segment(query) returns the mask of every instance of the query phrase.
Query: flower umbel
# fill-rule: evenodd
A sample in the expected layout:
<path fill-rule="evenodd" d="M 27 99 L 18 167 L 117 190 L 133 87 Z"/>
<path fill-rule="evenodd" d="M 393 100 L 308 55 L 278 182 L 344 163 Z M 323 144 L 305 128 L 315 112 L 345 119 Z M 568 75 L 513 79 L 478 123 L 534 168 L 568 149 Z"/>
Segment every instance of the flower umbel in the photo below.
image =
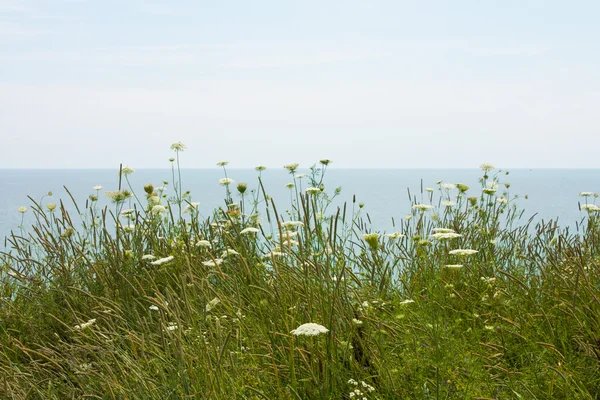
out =
<path fill-rule="evenodd" d="M 173 151 L 180 152 L 184 151 L 186 149 L 186 145 L 181 142 L 175 142 L 170 146 Z"/>
<path fill-rule="evenodd" d="M 291 331 L 290 333 L 297 336 L 316 336 L 322 333 L 327 333 L 329 330 L 325 327 L 321 325 L 314 323 L 306 323 L 301 325 L 297 328 Z"/>

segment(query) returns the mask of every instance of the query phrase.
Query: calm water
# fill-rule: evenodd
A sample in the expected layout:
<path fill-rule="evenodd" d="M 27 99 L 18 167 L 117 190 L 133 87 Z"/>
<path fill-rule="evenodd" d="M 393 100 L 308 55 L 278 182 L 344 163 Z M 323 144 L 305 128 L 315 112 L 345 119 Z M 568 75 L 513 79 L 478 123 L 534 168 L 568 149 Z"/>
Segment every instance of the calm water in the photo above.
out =
<path fill-rule="evenodd" d="M 371 218 L 373 228 L 379 230 L 393 230 L 392 217 L 398 220 L 410 212 L 410 203 L 407 193 L 407 188 L 420 198 L 421 179 L 424 187 L 436 187 L 435 182 L 439 180 L 451 183 L 461 182 L 471 186 L 473 195 L 478 194 L 478 180 L 482 173 L 477 169 L 339 169 L 334 168 L 327 171 L 324 182 L 329 191 L 341 185 L 342 191 L 336 203 L 351 202 L 354 194 L 357 202 L 365 203 L 364 210 Z M 41 204 L 58 203 L 61 199 L 67 204 L 72 204 L 62 185 L 67 187 L 82 206 L 95 185 L 102 185 L 100 205 L 110 204 L 103 192 L 118 189 L 118 171 L 112 170 L 0 170 L 0 186 L 3 190 L 0 196 L 0 237 L 4 238 L 11 230 L 18 231 L 22 215 L 16 210 L 23 205 L 30 207 L 29 196 L 38 201 L 51 190 L 54 196 L 44 198 Z M 510 193 L 520 195 L 519 204 L 526 209 L 525 217 L 537 213 L 540 219 L 558 218 L 562 225 L 571 226 L 584 215 L 578 209 L 578 193 L 582 191 L 600 192 L 600 170 L 552 169 L 518 169 L 510 171 L 510 175 L 500 174 L 500 182 L 510 182 Z M 213 208 L 223 205 L 224 190 L 217 181 L 224 176 L 221 169 L 191 169 L 182 171 L 183 188 L 192 192 L 192 200 L 201 202 L 200 213 L 208 216 Z M 280 168 L 263 171 L 263 181 L 267 192 L 275 201 L 280 213 L 289 207 L 290 192 L 284 185 L 292 180 L 287 171 Z M 143 184 L 151 183 L 157 186 L 163 186 L 163 181 L 173 182 L 170 170 L 138 170 L 128 177 L 137 194 L 143 194 Z M 233 169 L 228 171 L 228 176 L 238 182 L 248 182 L 248 190 L 257 189 L 257 172 L 250 169 Z M 25 213 L 25 225 L 33 220 L 33 215 L 31 211 Z M 172 185 L 168 184 L 167 194 L 173 194 Z M 308 184 L 305 178 L 301 184 L 305 188 Z M 308 172 L 300 169 L 298 173 Z M 528 201 L 523 198 L 527 193 Z"/>

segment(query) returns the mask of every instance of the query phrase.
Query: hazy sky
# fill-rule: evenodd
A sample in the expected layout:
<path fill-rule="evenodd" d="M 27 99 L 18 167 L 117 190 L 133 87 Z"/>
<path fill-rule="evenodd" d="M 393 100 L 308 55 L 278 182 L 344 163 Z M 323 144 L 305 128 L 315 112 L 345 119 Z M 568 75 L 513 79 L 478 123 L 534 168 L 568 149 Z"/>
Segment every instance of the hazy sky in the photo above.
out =
<path fill-rule="evenodd" d="M 188 146 L 181 163 L 185 167 L 212 167 L 217 161 L 228 160 L 231 167 L 278 166 L 295 161 L 306 167 L 321 158 L 334 159 L 333 167 L 476 167 L 487 161 L 501 167 L 567 167 L 600 168 L 600 1 L 456 0 L 439 1 L 311 0 L 236 1 L 52 0 L 0 0 L 0 168 L 117 168 L 120 162 L 136 168 L 169 167 L 170 144 L 180 140 Z"/>

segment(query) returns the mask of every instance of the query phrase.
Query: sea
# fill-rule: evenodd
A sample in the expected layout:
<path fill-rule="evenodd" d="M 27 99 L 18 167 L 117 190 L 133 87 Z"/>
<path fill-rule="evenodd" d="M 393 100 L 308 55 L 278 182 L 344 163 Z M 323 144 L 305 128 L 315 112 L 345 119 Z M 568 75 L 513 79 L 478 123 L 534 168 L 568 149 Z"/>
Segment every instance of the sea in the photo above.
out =
<path fill-rule="evenodd" d="M 411 201 L 427 202 L 427 193 L 424 188 L 438 188 L 438 182 L 449 183 L 463 183 L 471 187 L 468 193 L 480 194 L 482 171 L 478 169 L 337 169 L 330 167 L 325 173 L 323 182 L 327 191 L 332 194 L 336 187 L 342 190 L 332 203 L 331 210 L 347 201 L 349 210 L 357 209 L 359 203 L 364 205 L 361 211 L 373 231 L 394 231 L 395 225 L 411 211 Z M 103 187 L 99 192 L 99 207 L 110 206 L 110 202 L 104 192 L 117 190 L 119 185 L 118 169 L 0 169 L 0 250 L 7 248 L 3 239 L 12 232 L 17 233 L 26 232 L 35 219 L 31 211 L 32 199 L 44 206 L 48 203 L 63 203 L 72 214 L 76 211 L 68 191 L 82 208 L 89 196 L 96 193 L 93 187 L 99 185 Z M 517 197 L 514 201 L 525 210 L 523 219 L 532 217 L 537 220 L 558 219 L 560 226 L 574 228 L 587 214 L 579 210 L 578 203 L 586 203 L 586 198 L 580 197 L 579 192 L 600 193 L 600 169 L 513 169 L 506 171 L 494 171 L 500 183 L 509 183 L 508 193 L 510 198 Z M 225 188 L 218 183 L 225 175 L 223 169 L 181 169 L 182 188 L 191 192 L 191 201 L 200 202 L 199 211 L 202 216 L 209 216 L 215 208 L 225 206 Z M 165 185 L 167 194 L 174 194 L 173 183 L 178 177 L 177 171 L 162 169 L 138 169 L 121 182 L 123 188 L 131 186 L 138 195 L 143 196 L 143 186 L 150 183 L 156 187 Z M 266 193 L 274 200 L 280 214 L 290 208 L 290 190 L 285 185 L 293 181 L 289 171 L 282 168 L 262 170 L 262 180 Z M 258 172 L 253 169 L 228 169 L 227 176 L 237 182 L 248 183 L 248 196 L 258 189 Z M 306 177 L 296 181 L 298 188 L 306 189 L 310 185 Z M 310 174 L 310 170 L 300 169 L 295 174 Z M 23 205 L 29 210 L 23 214 L 17 210 Z M 588 196 L 587 201 L 598 203 L 597 199 Z M 498 195 L 507 189 L 501 184 Z M 233 184 L 234 199 L 238 197 Z"/>

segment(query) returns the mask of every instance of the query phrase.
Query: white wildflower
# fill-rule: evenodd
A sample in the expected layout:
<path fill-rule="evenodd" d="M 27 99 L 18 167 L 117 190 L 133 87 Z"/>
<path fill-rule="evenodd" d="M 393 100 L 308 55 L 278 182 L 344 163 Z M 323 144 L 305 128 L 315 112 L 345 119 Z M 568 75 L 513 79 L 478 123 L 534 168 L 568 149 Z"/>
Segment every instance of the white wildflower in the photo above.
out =
<path fill-rule="evenodd" d="M 205 311 L 208 312 L 209 312 L 216 307 L 216 305 L 220 303 L 220 301 L 216 296 L 215 298 L 211 300 L 206 304 Z"/>
<path fill-rule="evenodd" d="M 27 207 L 23 206 L 21 206 L 18 208 L 18 212 L 23 214 L 28 211 Z"/>
<path fill-rule="evenodd" d="M 128 175 L 134 172 L 136 170 L 129 166 L 124 166 L 121 171 L 123 175 L 127 176 Z"/>
<path fill-rule="evenodd" d="M 151 265 L 159 265 L 172 261 L 174 258 L 174 256 L 169 256 L 167 257 L 158 259 L 152 262 L 151 261 Z"/>
<path fill-rule="evenodd" d="M 509 200 L 503 197 L 497 197 L 496 199 L 496 203 L 497 202 L 501 204 L 508 204 Z"/>
<path fill-rule="evenodd" d="M 203 265 L 209 267 L 214 267 L 220 265 L 223 261 L 224 260 L 220 258 L 216 258 L 218 259 L 210 260 L 202 262 Z"/>
<path fill-rule="evenodd" d="M 425 190 L 426 191 L 432 193 L 430 192 L 434 192 L 434 189 L 429 187 L 426 187 Z"/>
<path fill-rule="evenodd" d="M 451 251 L 448 253 L 452 255 L 465 256 L 472 255 L 478 253 L 478 251 L 477 250 L 469 249 L 456 249 Z"/>
<path fill-rule="evenodd" d="M 482 165 L 481 163 L 480 169 L 481 169 L 485 172 L 490 172 L 494 170 L 496 168 L 490 163 L 483 163 Z"/>
<path fill-rule="evenodd" d="M 154 255 L 150 254 L 146 254 L 141 257 L 142 260 L 153 260 L 157 258 Z"/>
<path fill-rule="evenodd" d="M 169 331 L 173 331 L 179 329 L 178 325 L 174 322 L 169 322 L 168 326 L 165 328 Z"/>
<path fill-rule="evenodd" d="M 150 305 L 149 308 L 150 310 L 155 311 L 159 311 L 159 307 L 155 305 Z"/>
<path fill-rule="evenodd" d="M 229 178 L 222 178 L 219 180 L 219 184 L 225 186 L 232 184 L 235 182 L 233 179 Z"/>
<path fill-rule="evenodd" d="M 399 304 L 402 305 L 410 304 L 415 302 L 415 301 L 411 299 L 407 299 L 405 300 L 400 302 Z"/>
<path fill-rule="evenodd" d="M 74 329 L 78 330 L 82 330 L 91 326 L 96 323 L 96 319 L 91 319 L 86 322 L 79 325 L 75 325 L 74 328 Z"/>
<path fill-rule="evenodd" d="M 580 191 L 579 196 L 583 197 L 587 197 L 595 195 L 594 194 L 594 192 L 589 192 L 590 191 L 586 192 L 581 192 Z"/>
<path fill-rule="evenodd" d="M 323 326 L 315 323 L 306 323 L 301 325 L 297 328 L 291 331 L 290 333 L 297 336 L 316 336 L 322 333 L 327 333 L 329 330 Z"/>
<path fill-rule="evenodd" d="M 207 240 L 200 240 L 195 244 L 197 247 L 201 247 L 210 248 L 212 247 L 211 243 Z"/>
<path fill-rule="evenodd" d="M 432 232 L 437 233 L 454 233 L 456 232 L 452 229 L 448 228 L 434 228 L 433 227 Z"/>
<path fill-rule="evenodd" d="M 181 142 L 174 142 L 170 147 L 173 151 L 180 152 L 178 151 L 183 151 L 186 149 L 186 145 Z"/>
<path fill-rule="evenodd" d="M 240 255 L 238 254 L 240 253 L 235 250 L 231 249 L 227 249 L 221 254 L 221 258 L 225 258 L 229 256 L 230 255 Z"/>
<path fill-rule="evenodd" d="M 252 227 L 247 227 L 240 231 L 241 234 L 254 233 L 258 233 L 260 230 L 258 228 Z"/>
<path fill-rule="evenodd" d="M 163 213 L 166 212 L 166 207 L 161 205 L 154 205 L 151 210 L 150 212 L 155 215 L 158 215 Z"/>
<path fill-rule="evenodd" d="M 93 187 L 93 190 L 98 191 L 102 190 L 103 188 L 103 186 L 101 185 L 97 185 Z"/>
<path fill-rule="evenodd" d="M 432 205 L 422 204 L 416 204 L 411 207 L 415 210 L 421 211 L 425 211 L 430 210 L 434 208 Z"/>
<path fill-rule="evenodd" d="M 305 190 L 305 191 L 310 194 L 317 194 L 321 192 L 320 188 L 316 187 L 310 187 Z"/>
<path fill-rule="evenodd" d="M 304 226 L 304 223 L 300 221 L 287 221 L 280 224 L 285 228 L 287 229 L 291 227 L 295 227 Z"/>
<path fill-rule="evenodd" d="M 579 206 L 581 210 L 585 210 L 589 212 L 596 212 L 600 211 L 600 207 L 597 206 L 593 204 L 583 204 Z"/>
<path fill-rule="evenodd" d="M 281 257 L 286 256 L 286 253 L 278 251 L 273 251 L 264 255 L 266 256 L 264 257 L 269 257 L 267 258 L 274 257 Z"/>
<path fill-rule="evenodd" d="M 457 238 L 462 237 L 462 235 L 454 232 L 438 232 L 431 235 L 430 238 L 438 240 L 448 240 Z"/>
<path fill-rule="evenodd" d="M 441 185 L 443 189 L 450 190 L 456 189 L 456 185 L 454 184 L 449 183 L 445 183 Z"/>
<path fill-rule="evenodd" d="M 459 264 L 448 264 L 450 265 L 445 265 L 445 268 L 452 269 L 459 269 L 463 268 L 463 265 Z"/>
<path fill-rule="evenodd" d="M 486 181 L 486 188 L 491 189 L 497 190 L 499 186 L 498 182 L 494 181 Z"/>
<path fill-rule="evenodd" d="M 455 204 L 454 202 L 449 200 L 444 200 L 446 201 L 442 201 L 441 204 L 448 207 L 454 206 Z"/>

